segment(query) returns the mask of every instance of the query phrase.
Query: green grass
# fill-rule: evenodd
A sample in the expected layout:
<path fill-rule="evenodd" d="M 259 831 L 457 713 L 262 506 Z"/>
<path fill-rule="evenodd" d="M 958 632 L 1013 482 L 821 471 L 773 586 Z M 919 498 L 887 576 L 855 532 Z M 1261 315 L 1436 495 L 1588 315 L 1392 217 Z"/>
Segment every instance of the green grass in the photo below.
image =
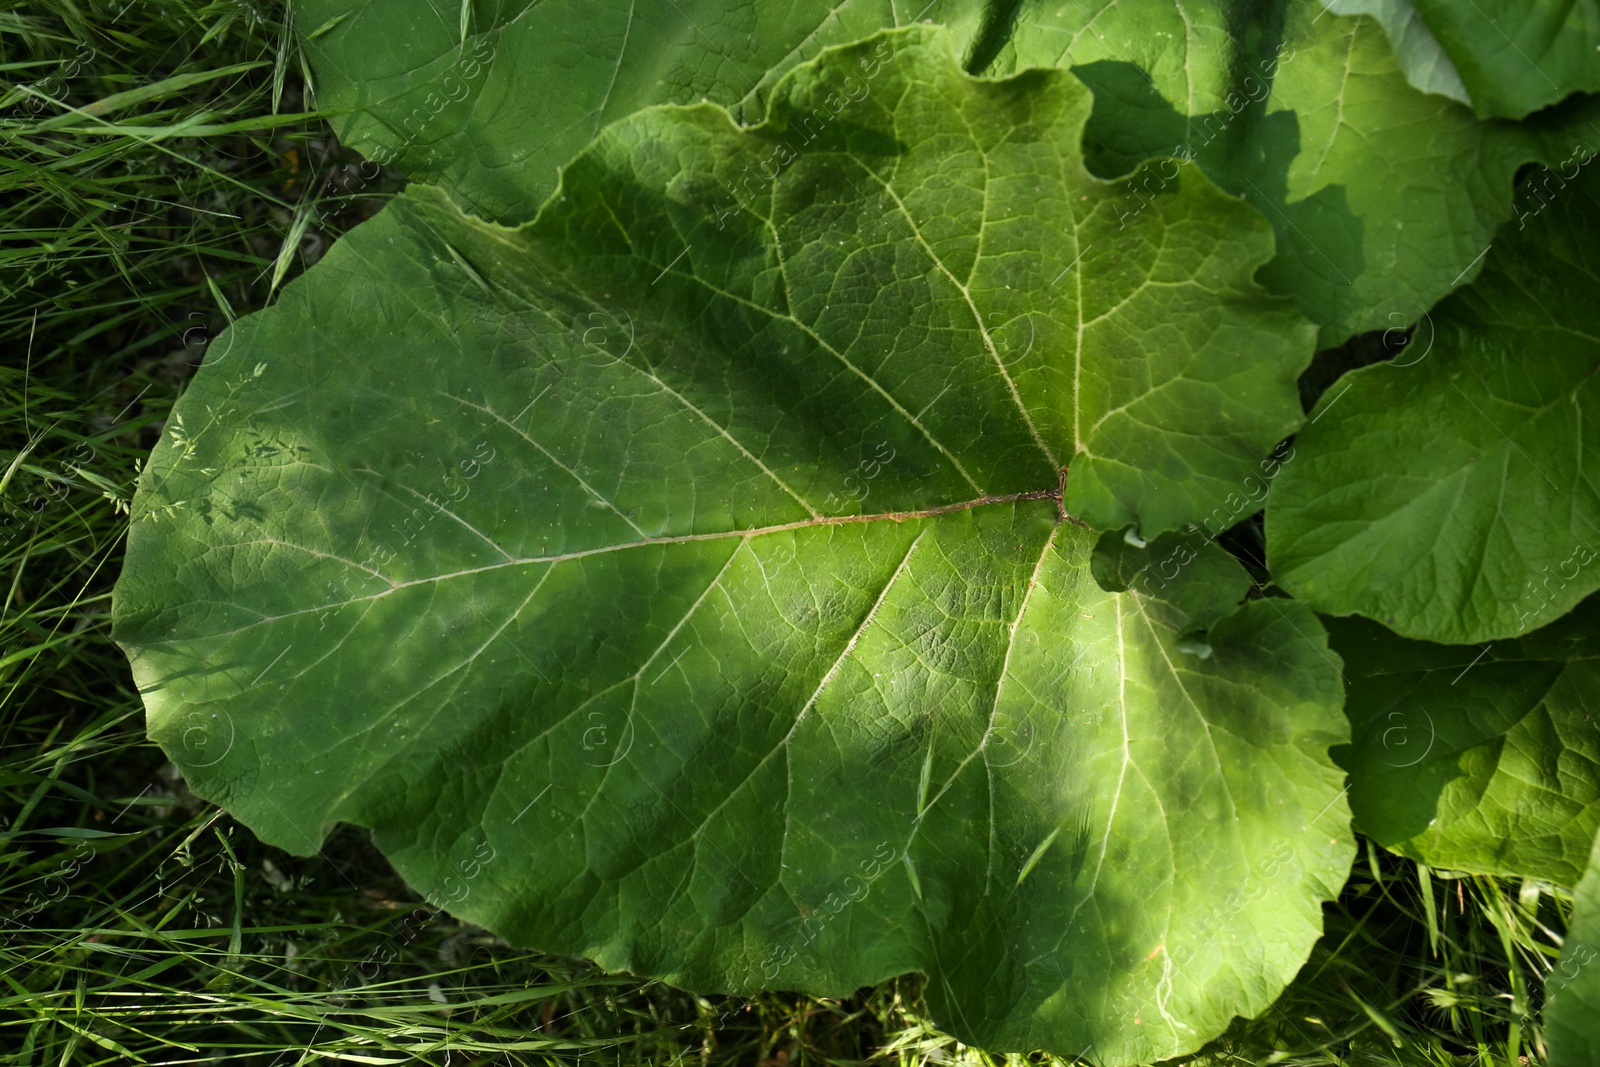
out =
<path fill-rule="evenodd" d="M 565 958 L 528 953 L 425 907 L 357 830 L 340 831 L 311 859 L 278 852 L 187 791 L 171 763 L 143 738 L 141 708 L 124 660 L 109 639 L 109 607 L 135 474 L 205 347 L 231 319 L 270 304 L 275 290 L 403 184 L 342 148 L 308 99 L 305 69 L 280 5 L 262 2 L 60 0 L 0 9 L 0 350 L 0 793 L 0 1064 L 572 1063 L 882 1064 L 1048 1062 L 1047 1057 L 990 1057 L 960 1046 L 926 1022 L 916 979 L 901 979 L 840 1002 L 790 994 L 704 998 Z M 1536 1008 L 1570 902 L 1551 887 L 1431 874 L 1366 845 L 1340 901 L 1327 908 L 1327 932 L 1297 982 L 1260 1021 L 1238 1023 L 1193 1064 L 1519 1064 L 1543 1060 Z"/>

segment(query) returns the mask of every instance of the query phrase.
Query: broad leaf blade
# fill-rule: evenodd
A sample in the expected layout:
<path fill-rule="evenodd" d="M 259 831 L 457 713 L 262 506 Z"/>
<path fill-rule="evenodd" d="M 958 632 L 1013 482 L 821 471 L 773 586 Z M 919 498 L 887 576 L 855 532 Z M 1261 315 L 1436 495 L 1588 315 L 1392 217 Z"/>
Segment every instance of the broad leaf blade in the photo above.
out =
<path fill-rule="evenodd" d="M 1527 633 L 1563 615 L 1600 586 L 1600 497 L 1590 475 L 1600 461 L 1600 177 L 1586 167 L 1521 228 L 1504 226 L 1477 282 L 1435 308 L 1403 360 L 1354 371 L 1326 392 L 1295 444 L 1300 459 L 1280 477 L 1266 516 L 1269 564 L 1283 587 L 1331 615 L 1364 614 L 1407 636 L 1450 643 L 1486 641 Z"/>
<path fill-rule="evenodd" d="M 1310 330 L 1248 286 L 1268 233 L 1248 207 L 1188 180 L 1118 240 L 1103 189 L 1070 155 L 1090 100 L 1064 72 L 992 84 L 962 77 L 943 37 L 916 31 L 829 53 L 776 87 L 772 128 L 743 132 L 712 107 L 646 112 L 611 129 L 565 172 L 570 183 L 528 228 L 509 231 L 465 215 L 442 193 L 417 187 L 338 245 L 270 311 L 239 322 L 226 355 L 203 366 L 145 474 L 115 614 L 159 738 L 202 794 L 220 800 L 270 841 L 305 852 L 338 820 L 367 825 L 406 879 L 455 911 L 517 940 L 712 991 L 794 986 L 832 993 L 920 969 L 939 1019 L 972 1041 L 1135 1062 L 1186 1051 L 1269 1003 L 1304 960 L 1353 852 L 1333 745 L 1346 739 L 1336 658 L 1306 607 L 1268 600 L 1231 610 L 1249 583 L 1216 547 L 1162 581 L 1107 593 L 1093 580 L 1095 534 L 1062 518 L 1059 474 L 1036 440 L 1069 443 L 1071 386 L 1194 365 L 1193 339 L 1250 335 L 1256 352 L 1280 350 L 1258 376 L 1292 390 Z M 872 88 L 743 206 L 725 190 L 883 47 Z M 1064 347 L 1055 331 L 1079 290 L 1058 226 L 1070 214 L 1087 248 L 1105 226 L 1108 258 L 1082 257 L 1085 287 L 1117 326 L 1113 344 Z M 1064 299 L 1040 321 L 1038 347 L 995 354 L 982 335 L 1044 305 L 1044 291 Z M 1259 394 L 1234 353 L 1204 388 L 1225 406 L 1227 380 Z M 1120 366 L 1144 333 L 1165 343 Z M 1153 271 L 1162 299 L 1142 304 Z"/>
<path fill-rule="evenodd" d="M 1539 879 L 1570 887 L 1581 877 L 1600 818 L 1600 600 L 1590 598 L 1571 615 L 1525 638 L 1482 646 L 1447 646 L 1403 639 L 1364 619 L 1329 620 L 1330 642 L 1344 660 L 1353 743 L 1334 757 L 1350 771 L 1350 802 L 1359 829 L 1383 845 L 1435 868 Z"/>
<path fill-rule="evenodd" d="M 1577 92 L 1600 90 L 1600 4 L 1593 0 L 1472 0 L 1467 5 L 1451 0 L 1413 0 L 1417 9 L 1456 67 L 1478 113 L 1486 117 L 1520 118 Z"/>

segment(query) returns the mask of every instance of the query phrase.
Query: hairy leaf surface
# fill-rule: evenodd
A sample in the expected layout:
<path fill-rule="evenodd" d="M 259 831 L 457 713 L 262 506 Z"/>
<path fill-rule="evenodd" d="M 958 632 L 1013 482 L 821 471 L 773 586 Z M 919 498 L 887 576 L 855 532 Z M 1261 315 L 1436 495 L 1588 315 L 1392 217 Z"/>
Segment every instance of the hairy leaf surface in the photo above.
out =
<path fill-rule="evenodd" d="M 1435 308 L 1412 343 L 1424 353 L 1354 371 L 1325 393 L 1295 444 L 1299 460 L 1279 478 L 1266 519 L 1269 563 L 1282 586 L 1331 615 L 1364 614 L 1407 636 L 1454 644 L 1523 635 L 1561 616 L 1600 586 L 1600 495 L 1592 476 L 1600 466 L 1600 175 L 1590 166 L 1562 185 L 1540 211 L 1503 228 L 1478 281 Z"/>
<path fill-rule="evenodd" d="M 1584 869 L 1600 819 L 1600 602 L 1591 597 L 1569 616 L 1527 637 L 1483 646 L 1448 646 L 1404 639 L 1365 619 L 1329 620 L 1330 642 L 1344 661 L 1353 744 L 1333 754 L 1350 772 L 1350 801 L 1358 828 L 1381 844 L 1436 868 L 1539 879 L 1574 886 Z"/>
<path fill-rule="evenodd" d="M 969 1041 L 1135 1062 L 1178 1054 L 1267 1006 L 1304 961 L 1352 855 L 1347 808 L 1328 746 L 1347 740 L 1336 657 L 1304 605 L 1243 599 L 1249 577 L 1214 545 L 1174 562 L 1165 539 L 1150 542 L 1159 580 L 1104 590 L 1146 570 L 1117 533 L 1105 545 L 1061 509 L 1159 528 L 1279 436 L 1312 329 L 1248 281 L 1271 241 L 1255 211 L 1190 175 L 1124 231 L 1074 151 L 1090 96 L 1065 72 L 987 83 L 962 76 L 943 35 L 916 29 L 829 53 L 775 86 L 770 125 L 745 132 L 712 106 L 648 111 L 611 128 L 566 170 L 562 191 L 527 228 L 507 230 L 465 214 L 440 191 L 417 186 L 339 244 L 271 310 L 240 322 L 201 370 L 144 474 L 115 616 L 160 739 L 192 782 L 277 845 L 309 852 L 338 820 L 366 825 L 406 879 L 455 912 L 519 941 L 706 990 L 801 988 L 838 995 L 904 971 L 924 971 L 937 1018 Z M 803 144 L 797 133 L 853 71 L 871 87 Z M 1077 439 L 1126 449 L 1133 469 L 1081 456 L 1060 488 Z M 732 192 L 788 139 L 794 153 L 767 183 Z"/>

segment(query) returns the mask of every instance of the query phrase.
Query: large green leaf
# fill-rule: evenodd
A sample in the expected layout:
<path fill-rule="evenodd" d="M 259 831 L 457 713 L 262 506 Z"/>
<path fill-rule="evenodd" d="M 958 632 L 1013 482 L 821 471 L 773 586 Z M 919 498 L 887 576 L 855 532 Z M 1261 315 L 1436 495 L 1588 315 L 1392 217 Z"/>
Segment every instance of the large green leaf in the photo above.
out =
<path fill-rule="evenodd" d="M 1271 442 L 1311 331 L 1248 281 L 1271 241 L 1254 210 L 1189 175 L 1125 230 L 1073 151 L 1091 100 L 1064 72 L 987 83 L 960 75 L 944 36 L 918 29 L 831 52 L 775 87 L 770 126 L 744 132 L 713 107 L 648 111 L 611 128 L 566 170 L 563 190 L 528 227 L 508 231 L 465 214 L 441 192 L 418 186 L 341 242 L 271 310 L 239 322 L 200 371 L 144 473 L 114 614 L 159 739 L 195 787 L 280 846 L 308 852 L 337 821 L 366 825 L 406 879 L 456 912 L 516 940 L 711 991 L 785 987 L 839 994 L 900 972 L 925 971 L 936 1016 L 964 1038 L 1005 1049 L 1042 1045 L 1122 1064 L 1176 1054 L 1267 1006 L 1304 960 L 1353 855 L 1341 777 L 1327 748 L 1348 739 L 1336 659 L 1309 608 L 1277 599 L 1243 604 L 1249 578 L 1215 546 L 1133 545 L 1063 518 L 1058 459 L 1110 432 L 1142 475 L 1074 459 L 1065 500 L 1091 513 L 1159 512 Z M 865 92 L 803 145 L 795 132 L 866 61 Z M 727 190 L 788 139 L 795 155 L 741 207 Z"/>
<path fill-rule="evenodd" d="M 846 0 L 835 7 L 728 3 L 713 20 L 674 0 L 549 1 L 529 8 L 525 0 L 486 10 L 443 0 L 394 0 L 381 6 L 346 0 L 298 0 L 324 106 L 347 112 L 341 134 L 420 179 L 439 182 L 479 214 L 505 222 L 525 220 L 553 186 L 557 168 L 607 122 L 648 103 L 722 102 L 747 121 L 759 119 L 773 79 L 824 46 L 919 18 L 949 23 L 969 68 L 1000 75 L 1032 67 L 1073 66 L 1101 97 L 1095 139 L 1115 148 L 1101 153 L 1097 174 L 1123 176 L 1139 161 L 1186 152 L 1225 187 L 1259 205 L 1277 230 L 1279 255 L 1263 274 L 1269 288 L 1295 298 L 1330 347 L 1359 332 L 1407 325 L 1472 272 L 1496 225 L 1512 216 L 1512 177 L 1524 162 L 1565 160 L 1600 109 L 1585 101 L 1529 124 L 1481 122 L 1466 108 L 1411 87 L 1379 25 L 1368 18 L 1342 18 L 1311 4 L 1269 3 L 1259 18 L 1224 0 L 1023 4 L 969 0 Z M 1164 171 L 1127 184 L 1122 211 L 1134 215 L 1171 177 Z"/>
<path fill-rule="evenodd" d="M 1413 0 L 1419 13 L 1452 60 L 1480 116 L 1518 118 L 1579 91 L 1600 91 L 1600 3 L 1592 0 Z"/>
<path fill-rule="evenodd" d="M 1600 1067 L 1600 838 L 1596 838 L 1586 871 L 1574 894 L 1573 909 L 1559 964 L 1544 980 L 1545 1005 L 1543 1013 L 1550 1067 Z"/>
<path fill-rule="evenodd" d="M 1281 585 L 1331 615 L 1364 614 L 1407 636 L 1458 644 L 1522 635 L 1559 617 L 1600 586 L 1600 493 L 1592 479 L 1600 456 L 1600 174 L 1574 168 L 1575 175 L 1540 212 L 1502 230 L 1477 282 L 1435 308 L 1412 343 L 1424 353 L 1350 373 L 1324 395 L 1295 444 L 1298 459 L 1278 480 L 1266 518 L 1269 564 Z"/>
<path fill-rule="evenodd" d="M 1581 877 L 1600 819 L 1600 600 L 1591 597 L 1569 617 L 1524 638 L 1482 646 L 1448 646 L 1404 639 L 1365 619 L 1329 620 L 1330 641 L 1344 662 L 1353 745 L 1333 755 L 1350 773 L 1350 803 L 1359 829 L 1383 845 L 1434 867 L 1488 874 L 1534 877 L 1570 887 Z"/>

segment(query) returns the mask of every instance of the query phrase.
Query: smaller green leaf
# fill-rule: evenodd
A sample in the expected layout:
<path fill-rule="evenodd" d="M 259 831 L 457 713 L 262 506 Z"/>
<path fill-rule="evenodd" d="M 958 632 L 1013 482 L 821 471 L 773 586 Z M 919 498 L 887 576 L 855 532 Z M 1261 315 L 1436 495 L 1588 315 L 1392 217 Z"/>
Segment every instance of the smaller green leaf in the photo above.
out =
<path fill-rule="evenodd" d="M 1536 212 L 1502 227 L 1478 280 L 1431 311 L 1401 358 L 1349 373 L 1326 392 L 1295 444 L 1301 458 L 1284 471 L 1265 516 L 1269 564 L 1283 587 L 1329 615 L 1363 614 L 1406 636 L 1452 643 L 1492 641 L 1529 632 L 1563 615 L 1600 586 L 1600 490 L 1593 479 L 1600 455 L 1600 170 L 1573 165 Z"/>
<path fill-rule="evenodd" d="M 1478 114 L 1483 117 L 1519 118 L 1577 92 L 1600 90 L 1600 2 L 1589 0 L 1413 0 L 1418 11 L 1453 62 Z"/>
<path fill-rule="evenodd" d="M 1587 869 L 1576 890 L 1572 915 L 1559 964 L 1545 980 L 1545 1007 L 1544 1018 L 1549 1067 L 1600 1067 L 1600 838 L 1596 838 Z"/>
<path fill-rule="evenodd" d="M 1584 868 L 1590 842 L 1600 824 L 1600 598 L 1590 598 L 1568 617 L 1525 638 L 1479 646 L 1450 646 L 1404 639 L 1365 619 L 1327 619 L 1330 643 L 1344 660 L 1352 744 L 1335 750 L 1335 759 L 1350 772 L 1350 801 L 1359 829 L 1383 845 L 1431 867 L 1497 875 L 1533 877 L 1564 885 L 1574 885 Z"/>
<path fill-rule="evenodd" d="M 1142 160 L 1170 156 L 1193 161 L 1220 185 L 1260 208 L 1276 229 L 1277 253 L 1258 277 L 1270 291 L 1293 297 L 1305 315 L 1322 326 L 1318 345 L 1330 348 L 1363 331 L 1404 328 L 1476 272 L 1497 225 L 1514 215 L 1512 188 L 1518 168 L 1532 160 L 1559 167 L 1593 155 L 1600 103 L 1582 98 L 1523 123 L 1481 121 L 1457 101 L 1417 89 L 1416 55 L 1396 54 L 1378 19 L 1290 5 L 1275 40 L 1265 29 L 1251 48 L 1241 42 L 1230 82 L 1217 100 L 1184 92 L 1183 82 L 1153 80 L 1138 63 L 1122 59 L 1102 61 L 1095 51 L 1074 51 L 1072 70 L 1093 88 L 1097 104 L 1085 137 L 1092 171 L 1103 176 L 1126 175 Z M 1123 183 L 1132 212 L 1175 179 L 1179 167 L 1165 162 Z"/>

